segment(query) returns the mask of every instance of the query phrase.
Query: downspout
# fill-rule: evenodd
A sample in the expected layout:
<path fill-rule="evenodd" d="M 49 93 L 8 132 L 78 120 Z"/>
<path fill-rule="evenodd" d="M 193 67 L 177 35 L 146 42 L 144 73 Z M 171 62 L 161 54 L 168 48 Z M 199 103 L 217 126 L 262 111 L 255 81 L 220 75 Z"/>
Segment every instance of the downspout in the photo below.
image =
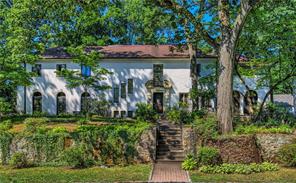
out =
<path fill-rule="evenodd" d="M 24 86 L 24 111 L 23 109 L 25 115 L 26 113 L 27 115 L 26 105 L 27 107 L 27 86 Z M 24 64 L 25 71 L 27 71 L 27 65 L 25 61 Z"/>

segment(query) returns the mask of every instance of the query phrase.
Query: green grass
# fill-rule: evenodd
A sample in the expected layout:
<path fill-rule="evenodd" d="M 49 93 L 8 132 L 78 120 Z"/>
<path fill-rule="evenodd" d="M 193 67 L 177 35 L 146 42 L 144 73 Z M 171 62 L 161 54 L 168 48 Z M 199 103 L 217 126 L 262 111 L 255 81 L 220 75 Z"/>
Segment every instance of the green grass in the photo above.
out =
<path fill-rule="evenodd" d="M 131 165 L 133 166 L 122 167 L 102 168 L 96 167 L 84 169 L 72 169 L 61 167 L 40 167 L 21 169 L 13 169 L 9 167 L 0 167 L 0 182 L 3 183 L 17 182 L 18 183 L 57 183 L 80 182 L 103 182 L 138 181 L 147 181 L 149 177 L 151 166 L 149 165 Z"/>
<path fill-rule="evenodd" d="M 280 170 L 275 172 L 255 173 L 247 175 L 235 174 L 207 174 L 201 173 L 197 171 L 193 171 L 190 173 L 192 182 L 296 182 L 296 169 L 288 168 L 281 168 Z"/>

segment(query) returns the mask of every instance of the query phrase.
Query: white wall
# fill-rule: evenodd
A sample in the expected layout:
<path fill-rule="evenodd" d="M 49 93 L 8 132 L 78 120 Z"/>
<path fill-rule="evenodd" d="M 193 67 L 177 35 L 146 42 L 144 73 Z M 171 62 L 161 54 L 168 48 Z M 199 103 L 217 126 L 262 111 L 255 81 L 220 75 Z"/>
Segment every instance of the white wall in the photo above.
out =
<path fill-rule="evenodd" d="M 179 92 L 189 92 L 190 86 L 190 66 L 188 60 L 158 60 L 140 59 L 134 60 L 128 59 L 130 60 L 103 60 L 99 62 L 101 66 L 113 72 L 113 74 L 108 76 L 106 81 L 104 83 L 111 86 L 118 85 L 122 82 L 127 82 L 128 79 L 134 79 L 134 92 L 132 95 L 128 94 L 126 99 L 120 98 L 119 104 L 112 104 L 112 110 L 135 110 L 137 102 L 147 102 L 147 91 L 145 85 L 145 83 L 153 78 L 153 64 L 164 64 L 164 78 L 173 82 L 173 89 L 171 99 L 172 104 L 178 102 Z M 27 103 L 26 110 L 30 115 L 32 112 L 32 99 L 33 93 L 38 91 L 42 94 L 43 112 L 54 115 L 56 112 L 56 97 L 59 92 L 63 92 L 66 94 L 67 112 L 71 113 L 74 111 L 80 111 L 80 97 L 83 92 L 82 88 L 70 89 L 66 86 L 66 81 L 61 77 L 57 77 L 55 73 L 57 64 L 67 64 L 67 69 L 80 70 L 80 66 L 69 61 L 65 60 L 46 60 L 38 63 L 42 63 L 41 77 L 33 78 L 33 85 L 27 88 Z M 18 87 L 18 111 L 24 111 L 24 87 Z M 105 95 L 107 100 L 111 102 L 113 101 L 113 90 L 112 89 L 103 92 Z M 93 97 L 100 94 L 94 91 L 90 92 Z M 32 65 L 27 65 L 27 70 L 31 70 Z"/>
<path fill-rule="evenodd" d="M 100 61 L 101 66 L 113 72 L 113 74 L 108 76 L 104 83 L 111 86 L 118 85 L 122 82 L 127 82 L 128 79 L 134 79 L 134 91 L 132 95 L 127 94 L 127 98 L 123 99 L 119 97 L 119 104 L 112 104 L 111 110 L 126 111 L 132 110 L 133 112 L 136 108 L 136 103 L 147 101 L 147 91 L 145 85 L 147 81 L 152 79 L 153 75 L 153 64 L 164 64 L 164 79 L 170 80 L 173 84 L 173 88 L 171 92 L 170 103 L 171 106 L 178 104 L 179 98 L 179 93 L 185 93 L 189 92 L 191 87 L 190 70 L 190 63 L 189 59 L 137 59 L 109 59 Z M 67 110 L 68 114 L 74 111 L 80 111 L 80 99 L 83 92 L 82 88 L 69 89 L 66 84 L 66 81 L 61 77 L 57 77 L 55 72 L 57 64 L 67 64 L 67 69 L 80 70 L 80 66 L 71 62 L 70 60 L 60 59 L 56 59 L 54 60 L 45 60 L 38 62 L 42 64 L 41 77 L 33 78 L 33 85 L 27 88 L 27 101 L 26 110 L 30 115 L 32 112 L 32 99 L 33 93 L 38 91 L 42 94 L 43 112 L 53 115 L 56 115 L 56 97 L 59 92 L 63 92 L 66 94 Z M 246 82 L 250 88 L 258 93 L 259 103 L 267 92 L 267 88 L 256 89 L 256 78 L 246 78 Z M 24 87 L 18 87 L 17 104 L 18 111 L 23 112 L 24 110 Z M 199 59 L 198 62 L 202 64 L 202 70 L 201 74 L 206 75 L 212 71 L 206 68 L 208 63 L 214 64 L 214 59 Z M 241 83 L 238 78 L 234 78 L 234 90 L 236 90 L 243 94 L 246 92 L 246 88 Z M 104 92 L 103 93 L 108 101 L 113 102 L 113 89 Z M 92 90 L 88 90 L 92 97 L 96 97 L 100 94 Z M 31 72 L 31 65 L 27 65 L 27 70 Z"/>

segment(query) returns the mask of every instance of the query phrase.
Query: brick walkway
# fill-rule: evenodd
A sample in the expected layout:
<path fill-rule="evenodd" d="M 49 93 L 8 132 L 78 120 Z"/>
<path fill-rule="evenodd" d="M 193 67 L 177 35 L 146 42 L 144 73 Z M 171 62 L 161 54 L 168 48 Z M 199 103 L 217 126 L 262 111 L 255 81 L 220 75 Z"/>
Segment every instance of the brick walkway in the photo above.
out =
<path fill-rule="evenodd" d="M 151 180 L 148 181 L 150 182 L 189 182 L 189 179 L 186 171 L 182 170 L 181 166 L 181 162 L 158 162 L 154 164 L 154 168 L 152 173 Z"/>

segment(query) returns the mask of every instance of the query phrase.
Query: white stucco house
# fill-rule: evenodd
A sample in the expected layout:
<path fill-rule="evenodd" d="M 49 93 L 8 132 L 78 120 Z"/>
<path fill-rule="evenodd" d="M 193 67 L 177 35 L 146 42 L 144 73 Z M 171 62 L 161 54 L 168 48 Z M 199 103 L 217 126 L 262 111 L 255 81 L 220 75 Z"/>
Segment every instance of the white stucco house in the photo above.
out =
<path fill-rule="evenodd" d="M 161 45 L 157 46 L 151 45 L 112 45 L 114 46 L 96 47 L 91 47 L 102 53 L 103 57 L 99 62 L 101 66 L 113 72 L 113 75 L 108 75 L 105 83 L 113 88 L 99 93 L 89 89 L 89 93 L 84 93 L 82 88 L 69 89 L 64 78 L 57 75 L 55 71 L 64 68 L 76 70 L 81 70 L 81 66 L 72 62 L 70 56 L 64 52 L 62 48 L 50 49 L 43 56 L 35 65 L 25 64 L 26 69 L 37 73 L 38 77 L 33 77 L 33 85 L 26 87 L 18 87 L 17 98 L 17 111 L 31 115 L 34 111 L 43 112 L 53 116 L 60 112 L 73 113 L 81 111 L 82 105 L 82 100 L 86 97 L 97 98 L 103 94 L 110 103 L 110 114 L 113 116 L 132 116 L 136 108 L 136 104 L 140 102 L 162 105 L 163 108 L 157 112 L 162 112 L 173 106 L 178 105 L 179 101 L 188 101 L 190 104 L 189 95 L 191 85 L 190 70 L 190 58 L 187 50 L 181 51 L 170 45 Z M 237 110 L 240 114 L 244 114 L 244 109 L 248 102 L 244 97 L 247 90 L 237 77 L 235 78 L 234 87 L 236 94 L 236 104 Z M 208 64 L 215 64 L 217 57 L 205 55 L 200 55 L 196 60 L 199 65 L 199 72 L 201 76 L 209 74 Z M 246 82 L 253 91 L 255 95 L 254 100 L 260 102 L 266 93 L 268 88 L 256 89 L 256 78 L 246 78 Z M 209 107 L 215 109 L 215 99 L 212 99 Z"/>

